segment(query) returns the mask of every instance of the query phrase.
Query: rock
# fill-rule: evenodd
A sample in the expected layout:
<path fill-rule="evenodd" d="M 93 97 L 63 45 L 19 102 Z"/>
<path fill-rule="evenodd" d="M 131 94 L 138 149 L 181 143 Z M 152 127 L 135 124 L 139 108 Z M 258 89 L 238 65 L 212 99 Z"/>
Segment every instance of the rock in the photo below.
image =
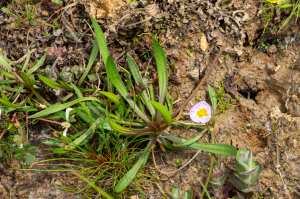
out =
<path fill-rule="evenodd" d="M 205 35 L 203 34 L 205 33 L 201 33 L 200 42 L 200 47 L 203 53 L 204 52 L 205 52 L 208 47 L 209 47 L 209 43 L 208 43 Z"/>
<path fill-rule="evenodd" d="M 278 51 L 276 46 L 273 44 L 268 50 L 269 53 L 273 54 L 277 52 Z"/>
<path fill-rule="evenodd" d="M 196 80 L 199 79 L 199 73 L 200 71 L 198 67 L 188 73 L 189 76 Z"/>

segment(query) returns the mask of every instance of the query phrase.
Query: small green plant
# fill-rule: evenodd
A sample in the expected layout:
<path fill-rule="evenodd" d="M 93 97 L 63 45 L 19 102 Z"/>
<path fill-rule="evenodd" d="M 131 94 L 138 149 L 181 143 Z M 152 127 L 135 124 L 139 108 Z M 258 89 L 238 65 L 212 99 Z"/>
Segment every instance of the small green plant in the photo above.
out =
<path fill-rule="evenodd" d="M 17 18 L 17 20 L 13 22 L 16 23 L 14 24 L 21 26 L 21 25 L 28 28 L 32 25 L 36 27 L 38 27 L 38 23 L 36 22 L 42 23 L 49 26 L 54 27 L 54 26 L 38 19 L 36 16 L 37 10 L 36 6 L 39 4 L 34 5 L 30 5 L 30 2 L 25 2 L 24 5 L 24 9 L 21 9 L 21 5 L 18 4 L 20 3 L 14 2 L 10 5 L 7 6 L 9 7 L 3 7 L 1 8 L 2 12 L 9 14 Z"/>
<path fill-rule="evenodd" d="M 37 153 L 37 148 L 34 146 L 30 146 L 30 144 L 28 143 L 24 145 L 23 144 L 22 148 L 17 149 L 15 152 L 16 153 L 15 158 L 19 160 L 21 160 L 25 155 L 25 161 L 27 165 L 29 165 L 36 161 L 35 157 L 31 154 L 33 153 Z"/>
<path fill-rule="evenodd" d="M 216 94 L 216 96 L 218 103 L 219 109 L 218 113 L 223 112 L 221 113 L 225 114 L 225 111 L 232 106 L 239 106 L 237 105 L 233 105 L 234 101 L 229 94 L 225 94 L 225 91 L 223 82 L 221 79 L 221 83 L 222 84 L 218 85 L 218 89 L 214 90 Z"/>
<path fill-rule="evenodd" d="M 171 199 L 192 199 L 193 197 L 193 196 L 192 192 L 188 190 L 186 191 L 182 191 L 179 187 L 175 186 L 174 187 L 170 189 L 169 194 Z"/>
<path fill-rule="evenodd" d="M 267 44 L 261 43 L 261 46 L 266 49 L 270 48 L 268 47 L 270 46 L 265 45 Z"/>
<path fill-rule="evenodd" d="M 253 160 L 252 151 L 248 148 L 240 148 L 242 149 L 238 150 L 235 162 L 237 170 L 230 178 L 230 181 L 234 186 L 236 188 L 240 191 L 244 193 L 254 192 L 255 191 L 259 191 L 259 187 L 256 187 L 257 183 L 257 180 L 259 176 L 262 171 L 262 167 L 261 166 L 258 162 Z"/>
<path fill-rule="evenodd" d="M 216 166 L 213 170 L 212 175 L 209 182 L 212 184 L 213 190 L 212 192 L 214 196 L 213 199 L 226 199 L 229 197 L 228 193 L 231 189 L 231 187 L 229 186 L 224 186 L 225 180 L 227 176 L 228 175 L 224 172 L 221 172 Z"/>
<path fill-rule="evenodd" d="M 279 33 L 285 25 L 289 22 L 294 15 L 296 16 L 296 20 L 298 19 L 300 12 L 300 0 L 297 0 L 296 3 L 292 3 L 292 1 L 290 0 L 265 0 L 265 3 L 266 7 L 262 7 L 261 9 L 265 12 L 265 16 L 264 14 L 265 19 L 264 20 L 266 24 L 264 30 L 263 34 L 264 33 L 266 28 L 274 13 L 275 7 L 277 7 L 281 9 L 292 8 L 292 10 L 291 12 L 278 31 Z M 268 10 L 270 10 L 272 11 L 268 13 Z"/>
<path fill-rule="evenodd" d="M 188 50 L 186 51 L 189 56 L 192 57 L 194 55 Z"/>

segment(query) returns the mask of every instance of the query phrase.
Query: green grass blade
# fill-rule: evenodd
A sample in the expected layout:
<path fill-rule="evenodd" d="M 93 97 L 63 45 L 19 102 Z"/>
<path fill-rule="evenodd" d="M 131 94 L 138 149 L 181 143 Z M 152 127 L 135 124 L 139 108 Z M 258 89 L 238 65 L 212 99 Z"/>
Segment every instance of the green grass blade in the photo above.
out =
<path fill-rule="evenodd" d="M 92 50 L 90 58 L 88 63 L 85 69 L 83 74 L 80 78 L 77 85 L 80 88 L 81 87 L 83 82 L 90 71 L 90 70 L 93 65 L 99 51 L 99 46 L 97 40 L 98 39 L 95 39 Z"/>
<path fill-rule="evenodd" d="M 152 101 L 148 101 L 165 117 L 165 118 L 169 126 L 171 124 L 172 120 L 171 116 L 167 108 L 158 102 Z"/>
<path fill-rule="evenodd" d="M 0 80 L 0 85 L 5 84 L 9 84 L 16 83 L 16 80 Z"/>
<path fill-rule="evenodd" d="M 104 191 L 97 186 L 93 183 L 91 182 L 83 176 L 76 173 L 75 172 L 74 170 L 74 174 L 75 174 L 84 181 L 96 190 L 101 194 L 108 199 L 114 199 L 114 198 Z"/>
<path fill-rule="evenodd" d="M 29 75 L 33 73 L 35 71 L 40 67 L 41 67 L 43 63 L 44 63 L 46 58 L 47 52 L 39 59 L 41 60 L 38 60 L 36 64 L 31 68 L 29 70 L 27 73 L 27 75 Z"/>
<path fill-rule="evenodd" d="M 53 106 L 48 108 L 29 117 L 27 118 L 33 118 L 40 117 L 54 113 L 58 112 L 59 111 L 63 110 L 70 107 L 70 106 L 74 106 L 73 105 L 83 101 L 87 101 L 92 100 L 96 101 L 100 103 L 100 100 L 94 97 L 84 97 L 80 99 L 79 99 L 63 104 L 57 106 Z"/>
<path fill-rule="evenodd" d="M 147 124 L 152 125 L 152 123 L 148 118 L 136 105 L 132 99 L 129 95 L 123 82 L 122 81 L 122 80 L 117 69 L 111 56 L 109 56 L 107 60 L 106 70 L 108 74 L 112 81 L 113 85 L 117 88 L 120 95 L 124 97 L 124 98 L 129 104 L 134 110 L 135 108 L 136 113 L 140 116 L 142 120 L 144 120 Z"/>
<path fill-rule="evenodd" d="M 91 137 L 94 133 L 98 124 L 100 123 L 100 116 L 90 127 L 87 131 L 78 138 L 73 141 L 74 142 L 70 144 L 67 146 L 71 149 L 73 149 L 78 145 L 79 145 L 87 139 Z"/>
<path fill-rule="evenodd" d="M 179 146 L 187 146 L 192 144 L 198 141 L 204 134 L 207 130 L 208 129 L 204 129 L 202 132 L 195 136 L 193 137 L 195 138 L 192 138 L 184 142 L 179 144 Z"/>
<path fill-rule="evenodd" d="M 166 57 L 164 52 L 161 46 L 156 39 L 153 39 L 153 44 L 156 62 L 158 75 L 159 85 L 159 103 L 164 104 L 164 102 L 167 92 L 167 87 L 168 81 L 167 72 Z M 161 122 L 161 113 L 159 112 L 157 112 L 156 125 L 159 126 L 160 126 Z"/>
<path fill-rule="evenodd" d="M 193 149 L 206 151 L 212 153 L 218 154 L 231 156 L 232 155 L 236 155 L 237 151 L 236 148 L 230 145 L 222 144 L 214 144 L 200 143 L 196 142 L 188 146 L 189 149 Z M 168 139 L 179 144 L 181 144 L 187 141 L 186 139 L 180 138 L 169 134 L 165 134 L 165 135 L 167 138 Z"/>
<path fill-rule="evenodd" d="M 137 84 L 139 85 L 142 80 L 142 77 L 138 68 L 133 58 L 128 54 L 127 55 L 127 59 L 128 65 L 130 69 L 132 75 L 136 83 Z M 145 90 L 144 92 L 143 90 L 142 95 L 144 102 L 148 109 L 150 113 L 154 118 L 155 115 L 155 110 L 152 104 L 148 103 L 149 99 Z"/>
<path fill-rule="evenodd" d="M 23 104 L 13 104 L 9 102 L 2 99 L 0 99 L 0 104 L 1 104 L 7 107 L 15 108 L 25 105 Z"/>
<path fill-rule="evenodd" d="M 22 71 L 23 73 L 30 60 L 30 51 L 31 50 L 27 49 L 27 56 L 24 64 L 22 68 Z"/>
<path fill-rule="evenodd" d="M 147 155 L 153 142 L 154 141 L 149 141 L 149 142 L 142 155 L 137 162 L 131 169 L 118 183 L 115 188 L 115 191 L 118 193 L 124 190 L 132 181 L 136 175 L 138 171 L 147 157 L 148 157 Z"/>
<path fill-rule="evenodd" d="M 39 79 L 45 83 L 45 84 L 54 89 L 65 90 L 72 90 L 68 87 L 65 87 L 65 86 L 58 83 L 46 77 L 39 75 L 37 75 Z"/>
<path fill-rule="evenodd" d="M 94 18 L 90 15 L 91 20 L 93 25 L 96 36 L 96 39 L 98 43 L 100 50 L 101 55 L 105 66 L 106 66 L 107 61 L 109 54 L 107 45 L 105 37 L 101 28 Z M 113 91 L 113 85 L 111 81 L 109 76 L 107 77 L 108 85 L 108 91 L 111 92 Z"/>
<path fill-rule="evenodd" d="M 212 87 L 208 84 L 208 88 L 210 99 L 212 103 L 212 107 L 214 115 L 215 116 L 217 105 L 217 97 Z"/>
<path fill-rule="evenodd" d="M 104 91 L 100 91 L 99 93 L 104 95 L 115 103 L 115 107 L 117 108 L 119 106 L 120 102 L 116 95 L 115 95 L 112 93 Z"/>
<path fill-rule="evenodd" d="M 0 64 L 4 66 L 10 73 L 12 72 L 12 68 L 11 67 L 5 59 L 1 56 L 0 57 Z"/>
<path fill-rule="evenodd" d="M 171 150 L 177 150 L 186 149 L 186 147 L 182 146 L 175 146 L 167 142 L 163 137 L 159 136 L 158 138 L 161 143 L 167 148 Z"/>
<path fill-rule="evenodd" d="M 153 39 L 153 44 L 155 56 L 157 67 L 158 76 L 159 82 L 159 103 L 164 104 L 165 96 L 166 98 L 168 80 L 167 73 L 167 66 L 166 57 L 164 52 L 161 46 L 158 42 L 157 40 Z"/>

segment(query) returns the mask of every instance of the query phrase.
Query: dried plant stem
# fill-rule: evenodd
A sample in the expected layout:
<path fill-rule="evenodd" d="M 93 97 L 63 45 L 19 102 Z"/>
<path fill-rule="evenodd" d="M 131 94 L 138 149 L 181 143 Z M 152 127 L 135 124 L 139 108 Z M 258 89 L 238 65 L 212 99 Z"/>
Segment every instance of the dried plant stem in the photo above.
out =
<path fill-rule="evenodd" d="M 33 119 L 36 119 L 48 122 L 56 124 L 61 125 L 62 123 L 50 120 L 42 118 L 37 118 L 39 117 Z M 26 117 L 27 120 L 27 116 L 28 117 L 31 115 L 17 114 L 24 117 Z"/>
<path fill-rule="evenodd" d="M 19 59 L 19 60 L 11 62 L 12 63 L 9 63 L 10 66 L 21 63 L 22 62 L 27 58 L 27 54 L 26 54 Z M 34 48 L 36 49 L 32 49 L 30 52 L 30 54 L 36 51 L 38 49 Z"/>
<path fill-rule="evenodd" d="M 214 60 L 207 72 L 198 85 L 191 95 L 188 98 L 188 99 L 183 102 L 179 108 L 177 108 L 177 110 L 172 114 L 172 118 L 176 117 L 176 116 L 180 111 L 194 96 L 198 90 L 202 85 L 209 75 L 215 64 L 217 60 L 223 51 L 225 47 L 224 45 L 223 45 L 220 50 L 220 51 Z"/>
<path fill-rule="evenodd" d="M 155 166 L 158 171 L 163 174 L 171 174 L 175 173 L 179 171 L 185 167 L 194 159 L 195 159 L 195 158 L 201 151 L 202 150 L 198 150 L 198 152 L 184 165 L 178 169 L 174 171 L 170 172 L 161 171 L 158 167 L 155 160 L 153 148 L 152 147 L 152 151 L 153 161 Z"/>
<path fill-rule="evenodd" d="M 214 156 L 213 152 L 212 154 L 211 152 L 211 160 L 209 173 L 205 184 L 205 188 L 207 188 L 210 178 L 213 168 Z M 214 144 L 214 135 L 213 130 L 212 132 L 207 124 L 207 128 L 209 132 L 210 130 L 211 136 L 211 143 Z M 203 191 L 200 199 L 201 199 L 205 196 L 204 195 L 205 192 Z"/>

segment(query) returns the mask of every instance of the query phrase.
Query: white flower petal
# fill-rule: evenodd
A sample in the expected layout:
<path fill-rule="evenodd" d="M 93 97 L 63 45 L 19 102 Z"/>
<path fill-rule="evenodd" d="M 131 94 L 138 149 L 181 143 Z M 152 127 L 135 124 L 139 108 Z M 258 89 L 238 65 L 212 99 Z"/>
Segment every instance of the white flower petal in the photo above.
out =
<path fill-rule="evenodd" d="M 63 136 L 67 137 L 67 134 L 68 128 L 65 128 L 64 132 L 63 130 Z"/>
<path fill-rule="evenodd" d="M 72 108 L 67 108 L 66 111 L 66 120 L 69 121 L 69 112 L 74 109 Z"/>

